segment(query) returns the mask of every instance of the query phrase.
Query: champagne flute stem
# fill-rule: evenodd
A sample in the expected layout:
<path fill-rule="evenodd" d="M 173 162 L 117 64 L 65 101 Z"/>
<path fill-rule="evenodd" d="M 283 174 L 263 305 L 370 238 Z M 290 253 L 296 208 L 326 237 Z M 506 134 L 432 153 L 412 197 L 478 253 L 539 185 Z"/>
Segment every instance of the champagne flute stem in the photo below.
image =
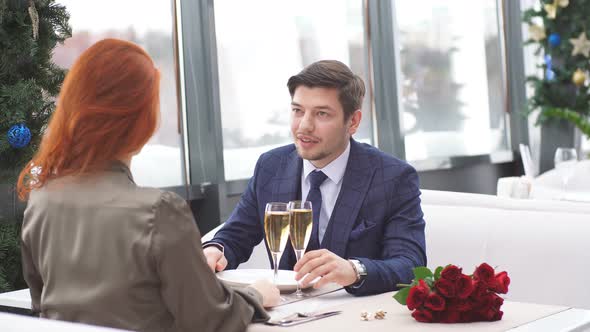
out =
<path fill-rule="evenodd" d="M 274 270 L 274 276 L 273 278 L 275 286 L 277 284 L 278 274 L 278 253 L 274 252 L 272 254 Z"/>
<path fill-rule="evenodd" d="M 296 297 L 303 297 L 304 294 L 302 292 L 300 287 L 300 283 L 301 282 L 297 281 L 297 287 L 296 294 L 295 292 Z M 296 258 L 297 262 L 299 261 L 302 256 L 303 252 L 303 250 L 295 250 Z"/>

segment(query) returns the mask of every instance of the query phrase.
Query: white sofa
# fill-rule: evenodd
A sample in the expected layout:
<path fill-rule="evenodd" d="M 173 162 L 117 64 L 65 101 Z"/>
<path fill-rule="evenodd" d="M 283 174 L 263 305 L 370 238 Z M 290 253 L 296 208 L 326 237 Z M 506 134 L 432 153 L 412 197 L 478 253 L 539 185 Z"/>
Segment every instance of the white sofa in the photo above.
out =
<path fill-rule="evenodd" d="M 471 273 L 477 264 L 485 262 L 501 270 L 506 270 L 511 278 L 510 291 L 504 298 L 514 301 L 561 305 L 590 309 L 590 289 L 587 285 L 590 270 L 590 204 L 555 201 L 542 201 L 515 199 L 486 195 L 426 190 L 422 190 L 422 205 L 426 222 L 426 237 L 428 264 L 430 268 L 452 264 L 463 267 L 465 273 Z M 270 268 L 263 242 L 255 248 L 249 261 L 238 268 Z M 210 240 L 216 229 L 203 236 L 203 240 Z"/>
<path fill-rule="evenodd" d="M 432 268 L 451 263 L 464 267 L 464 272 L 471 273 L 476 265 L 483 262 L 507 271 L 511 279 L 510 290 L 504 298 L 515 301 L 562 305 L 590 309 L 590 287 L 586 286 L 590 269 L 590 242 L 588 238 L 590 234 L 590 204 L 555 201 L 544 201 L 501 198 L 496 196 L 432 191 L 423 190 L 423 208 L 427 225 L 426 235 L 428 266 Z"/>

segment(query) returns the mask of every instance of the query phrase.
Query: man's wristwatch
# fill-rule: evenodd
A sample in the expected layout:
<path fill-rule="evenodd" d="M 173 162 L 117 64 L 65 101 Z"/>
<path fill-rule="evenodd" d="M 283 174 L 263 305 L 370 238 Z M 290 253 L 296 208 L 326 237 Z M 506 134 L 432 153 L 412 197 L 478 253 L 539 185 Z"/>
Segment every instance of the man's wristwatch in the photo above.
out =
<path fill-rule="evenodd" d="M 367 275 L 367 270 L 364 264 L 359 261 L 360 260 L 352 259 L 347 260 L 350 262 L 352 266 L 356 273 L 357 277 L 355 284 L 357 284 L 364 280 Z"/>

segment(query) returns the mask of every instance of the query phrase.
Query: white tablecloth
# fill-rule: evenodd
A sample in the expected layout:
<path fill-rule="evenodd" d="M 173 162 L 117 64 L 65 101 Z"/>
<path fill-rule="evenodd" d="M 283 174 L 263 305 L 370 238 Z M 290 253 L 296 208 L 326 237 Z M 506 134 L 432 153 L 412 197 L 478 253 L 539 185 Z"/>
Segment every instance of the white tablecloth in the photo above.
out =
<path fill-rule="evenodd" d="M 342 314 L 286 328 L 261 324 L 252 324 L 247 332 L 282 331 L 308 331 L 312 332 L 341 331 L 370 331 L 374 332 L 383 331 L 444 331 L 504 331 L 524 326 L 528 323 L 554 315 L 567 312 L 571 309 L 567 307 L 505 301 L 503 306 L 504 316 L 501 321 L 452 324 L 442 324 L 422 323 L 415 321 L 407 307 L 401 305 L 392 298 L 393 292 L 373 296 L 361 297 L 353 297 L 342 290 L 337 292 L 279 307 L 277 311 L 271 311 L 272 317 L 279 317 L 296 311 L 333 310 L 342 310 Z M 387 314 L 384 320 L 361 321 L 360 316 L 361 311 L 374 312 L 378 310 L 385 310 Z M 579 310 L 587 319 L 578 322 L 578 326 L 590 323 L 590 314 L 585 310 Z M 566 327 L 572 325 L 560 319 L 559 324 Z M 556 331 L 541 328 L 540 331 Z"/>

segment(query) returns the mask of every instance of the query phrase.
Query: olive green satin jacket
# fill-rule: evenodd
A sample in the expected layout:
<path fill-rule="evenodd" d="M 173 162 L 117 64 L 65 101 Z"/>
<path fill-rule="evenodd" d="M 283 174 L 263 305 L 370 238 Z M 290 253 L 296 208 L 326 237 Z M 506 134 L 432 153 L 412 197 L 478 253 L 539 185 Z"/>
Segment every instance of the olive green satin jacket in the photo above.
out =
<path fill-rule="evenodd" d="M 129 169 L 121 163 L 116 163 L 106 171 L 83 177 L 66 177 L 53 180 L 40 189 L 32 192 L 25 212 L 22 233 L 22 252 L 24 276 L 30 288 L 33 311 L 43 317 L 139 331 L 244 331 L 250 322 L 269 318 L 262 307 L 260 294 L 253 288 L 233 289 L 222 284 L 209 269 L 201 248 L 200 234 L 188 205 L 176 194 L 156 189 L 139 187 L 134 183 Z"/>

